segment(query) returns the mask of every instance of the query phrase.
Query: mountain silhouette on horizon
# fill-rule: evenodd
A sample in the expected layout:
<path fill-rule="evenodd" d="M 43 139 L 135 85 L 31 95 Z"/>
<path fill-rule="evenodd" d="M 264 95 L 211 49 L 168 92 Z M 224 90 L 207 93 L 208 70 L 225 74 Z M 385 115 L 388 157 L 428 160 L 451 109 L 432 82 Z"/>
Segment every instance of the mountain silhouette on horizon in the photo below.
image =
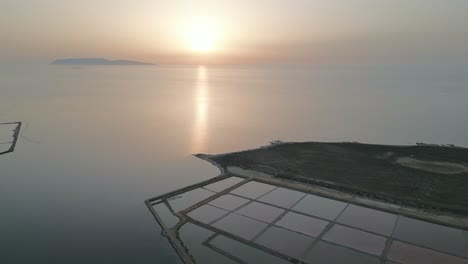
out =
<path fill-rule="evenodd" d="M 153 65 L 155 64 L 144 62 L 135 61 L 129 60 L 110 60 L 103 58 L 67 58 L 63 59 L 59 59 L 55 60 L 50 64 L 55 65 Z"/>

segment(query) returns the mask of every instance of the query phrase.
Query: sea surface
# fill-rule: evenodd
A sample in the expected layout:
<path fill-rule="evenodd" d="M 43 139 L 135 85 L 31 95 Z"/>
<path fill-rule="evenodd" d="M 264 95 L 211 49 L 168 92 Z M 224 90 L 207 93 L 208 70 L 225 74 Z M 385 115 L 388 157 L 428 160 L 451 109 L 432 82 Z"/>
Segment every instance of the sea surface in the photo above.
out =
<path fill-rule="evenodd" d="M 25 263 L 177 263 L 176 257 L 144 203 L 145 199 L 219 175 L 219 170 L 208 163 L 193 157 L 193 153 L 224 153 L 262 146 L 274 140 L 293 141 L 351 141 L 386 144 L 414 144 L 419 142 L 468 146 L 468 65 L 439 63 L 427 65 L 421 64 L 371 64 L 260 66 L 192 66 L 77 67 L 42 65 L 0 65 L 0 122 L 23 121 L 23 126 L 14 152 L 0 156 L 0 263 L 10 264 Z"/>

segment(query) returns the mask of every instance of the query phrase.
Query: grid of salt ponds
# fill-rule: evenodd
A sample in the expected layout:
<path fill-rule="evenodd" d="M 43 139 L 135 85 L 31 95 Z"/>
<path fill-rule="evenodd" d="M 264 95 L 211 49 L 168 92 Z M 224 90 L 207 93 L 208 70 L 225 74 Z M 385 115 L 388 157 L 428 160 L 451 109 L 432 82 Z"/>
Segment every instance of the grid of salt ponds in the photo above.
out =
<path fill-rule="evenodd" d="M 197 225 L 210 231 L 212 236 L 198 243 L 204 245 L 203 250 L 211 249 L 214 254 L 225 256 L 224 263 L 289 263 L 288 258 L 308 263 L 352 263 L 371 264 L 376 263 L 425 264 L 429 263 L 468 264 L 468 231 L 435 224 L 381 211 L 255 181 L 249 181 L 236 177 L 232 177 L 191 190 L 167 199 L 170 210 L 162 202 L 154 207 L 158 214 L 173 226 L 179 221 L 175 214 L 181 211 L 192 220 L 189 225 Z M 192 253 L 197 250 L 189 249 Z"/>
<path fill-rule="evenodd" d="M 15 129 L 17 129 L 18 125 L 17 123 L 0 123 L 0 153 L 4 153 L 10 150 L 15 140 L 14 136 L 15 134 Z"/>

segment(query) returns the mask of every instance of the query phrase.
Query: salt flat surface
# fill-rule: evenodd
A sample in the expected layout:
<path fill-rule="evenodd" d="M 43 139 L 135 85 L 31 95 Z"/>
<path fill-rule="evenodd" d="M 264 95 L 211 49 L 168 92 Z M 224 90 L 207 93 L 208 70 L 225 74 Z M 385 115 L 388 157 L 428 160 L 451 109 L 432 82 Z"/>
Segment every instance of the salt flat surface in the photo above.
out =
<path fill-rule="evenodd" d="M 188 213 L 187 215 L 192 218 L 199 221 L 207 224 L 219 218 L 228 213 L 228 211 L 224 210 L 208 205 L 204 205 Z"/>
<path fill-rule="evenodd" d="M 279 221 L 274 224 L 279 226 L 314 237 L 317 237 L 325 228 L 329 223 L 329 222 L 319 219 L 292 212 L 288 212 L 287 214 L 282 217 Z"/>
<path fill-rule="evenodd" d="M 205 188 L 212 191 L 217 192 L 219 192 L 228 188 L 240 182 L 245 179 L 243 179 L 238 177 L 231 177 L 224 180 L 219 181 L 205 186 L 203 187 Z"/>
<path fill-rule="evenodd" d="M 270 223 L 278 217 L 284 212 L 284 210 L 279 208 L 264 204 L 256 202 L 253 202 L 235 211 L 235 213 L 236 213 L 253 218 L 259 220 L 269 223 Z"/>
<path fill-rule="evenodd" d="M 220 258 L 220 263 L 227 263 L 234 259 L 238 259 L 247 263 L 289 263 L 284 260 L 255 247 L 255 243 L 286 257 L 297 259 L 310 264 L 347 264 L 351 263 L 368 264 L 429 264 L 433 263 L 468 264 L 465 256 L 468 252 L 468 231 L 443 226 L 331 199 L 258 182 L 251 181 L 207 203 L 196 204 L 198 207 L 186 215 L 204 224 L 212 226 L 239 238 L 238 240 L 224 233 L 220 233 L 206 241 L 202 241 L 203 245 L 194 245 L 194 248 L 204 247 L 200 251 L 205 252 L 202 258 L 210 254 Z M 217 193 L 203 188 L 198 188 L 167 199 L 176 212 L 178 212 Z M 163 221 L 173 222 L 179 218 L 162 216 Z M 171 213 L 161 204 L 156 212 Z M 231 260 L 223 262 L 221 260 L 223 254 Z M 215 183 L 212 186 L 233 186 L 225 183 L 219 185 Z M 243 244 L 243 238 L 254 244 Z M 210 246 L 214 253 L 208 253 Z M 388 242 L 392 235 L 395 240 Z M 219 187 L 218 192 L 225 190 Z M 382 256 L 385 251 L 388 255 Z"/>
<path fill-rule="evenodd" d="M 265 202 L 267 203 L 274 204 L 274 205 L 286 208 L 290 208 L 302 198 L 307 194 L 305 193 L 296 191 L 284 188 L 278 188 L 260 198 L 259 201 Z"/>
<path fill-rule="evenodd" d="M 320 217 L 329 220 L 334 220 L 342 211 L 346 207 L 346 203 L 326 198 L 314 195 L 309 194 L 304 198 L 296 205 L 292 209 L 300 212 L 314 216 Z"/>
<path fill-rule="evenodd" d="M 251 181 L 231 191 L 231 193 L 241 196 L 253 199 L 257 199 L 259 197 L 276 188 L 276 186 L 262 183 L 253 181 Z"/>
<path fill-rule="evenodd" d="M 388 254 L 388 259 L 404 264 L 468 264 L 468 261 L 463 259 L 438 252 L 420 247 L 412 245 L 397 241 L 393 241 Z"/>
<path fill-rule="evenodd" d="M 223 195 L 209 202 L 210 205 L 212 205 L 231 211 L 238 208 L 243 205 L 249 202 L 250 200 L 236 196 L 228 194 L 227 195 Z"/>
<path fill-rule="evenodd" d="M 153 206 L 153 207 L 159 216 L 168 228 L 170 228 L 179 222 L 179 218 L 178 217 L 173 215 L 164 203 L 160 203 L 158 204 Z"/>
<path fill-rule="evenodd" d="M 190 248 L 190 253 L 193 258 L 197 260 L 197 263 L 211 263 L 234 264 L 238 264 L 238 263 L 219 253 L 207 247 L 203 244 L 208 238 L 214 234 L 214 232 L 191 223 L 187 223 L 181 227 L 179 233 L 182 240 L 186 248 Z M 155 263 L 163 263 L 156 259 Z"/>
<path fill-rule="evenodd" d="M 168 201 L 170 205 L 175 212 L 178 212 L 187 208 L 211 196 L 215 194 L 216 193 L 200 188 L 198 188 L 179 195 L 173 196 L 175 197 L 168 198 Z"/>
<path fill-rule="evenodd" d="M 213 226 L 220 229 L 238 236 L 247 240 L 251 240 L 262 230 L 268 225 L 265 223 L 239 215 L 232 213 L 214 223 Z"/>
<path fill-rule="evenodd" d="M 361 253 L 351 249 L 339 246 L 333 245 L 329 243 L 323 241 L 319 241 L 307 254 L 305 259 L 307 263 L 316 264 L 375 264 L 379 264 L 380 260 L 376 257 Z"/>
<path fill-rule="evenodd" d="M 301 259 L 310 245 L 311 245 L 314 240 L 313 238 L 280 228 L 272 226 L 255 241 L 257 243 L 264 246 L 294 258 Z"/>
<path fill-rule="evenodd" d="M 394 226 L 397 219 L 397 215 L 384 212 L 359 206 L 350 204 L 340 216 L 337 220 L 337 222 L 343 223 L 348 225 L 366 230 L 388 236 L 391 235 Z"/>
<path fill-rule="evenodd" d="M 468 248 L 464 239 L 462 230 L 439 225 L 402 216 L 398 220 L 394 235 L 395 238 L 412 243 L 425 246 L 437 250 L 457 255 L 463 257 L 468 257 Z"/>
<path fill-rule="evenodd" d="M 224 236 L 219 235 L 213 239 L 210 244 L 221 250 L 230 254 L 247 263 L 252 263 L 282 264 L 290 264 L 290 262 L 282 259 L 260 250 Z"/>
<path fill-rule="evenodd" d="M 347 247 L 352 248 L 368 253 L 379 256 L 383 251 L 385 247 L 386 239 L 385 237 L 374 235 L 360 230 L 354 229 L 339 225 L 334 225 L 323 237 L 324 240 L 336 243 Z"/>

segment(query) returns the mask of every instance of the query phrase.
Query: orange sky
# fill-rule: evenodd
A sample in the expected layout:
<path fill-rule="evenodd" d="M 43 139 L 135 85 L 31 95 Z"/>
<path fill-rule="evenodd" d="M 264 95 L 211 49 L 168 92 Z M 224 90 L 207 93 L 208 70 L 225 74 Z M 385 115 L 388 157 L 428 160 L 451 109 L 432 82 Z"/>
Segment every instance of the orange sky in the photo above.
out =
<path fill-rule="evenodd" d="M 333 1 L 317 0 L 305 0 L 285 1 L 280 0 L 234 1 L 223 0 L 213 1 L 166 1 L 150 0 L 133 1 L 127 0 L 73 1 L 45 0 L 41 1 L 5 0 L 0 11 L 0 58 L 8 59 L 23 58 L 41 58 L 49 60 L 62 57 L 100 57 L 130 59 L 166 63 L 235 63 L 306 62 L 371 58 L 443 57 L 454 58 L 468 55 L 468 15 L 468 1 L 458 0 L 445 1 L 433 0 L 388 0 L 384 1 L 364 0 Z M 206 31 L 213 47 L 202 52 L 193 48 L 195 42 L 206 42 Z M 202 29 L 197 31 L 201 40 L 193 36 L 194 28 Z"/>

